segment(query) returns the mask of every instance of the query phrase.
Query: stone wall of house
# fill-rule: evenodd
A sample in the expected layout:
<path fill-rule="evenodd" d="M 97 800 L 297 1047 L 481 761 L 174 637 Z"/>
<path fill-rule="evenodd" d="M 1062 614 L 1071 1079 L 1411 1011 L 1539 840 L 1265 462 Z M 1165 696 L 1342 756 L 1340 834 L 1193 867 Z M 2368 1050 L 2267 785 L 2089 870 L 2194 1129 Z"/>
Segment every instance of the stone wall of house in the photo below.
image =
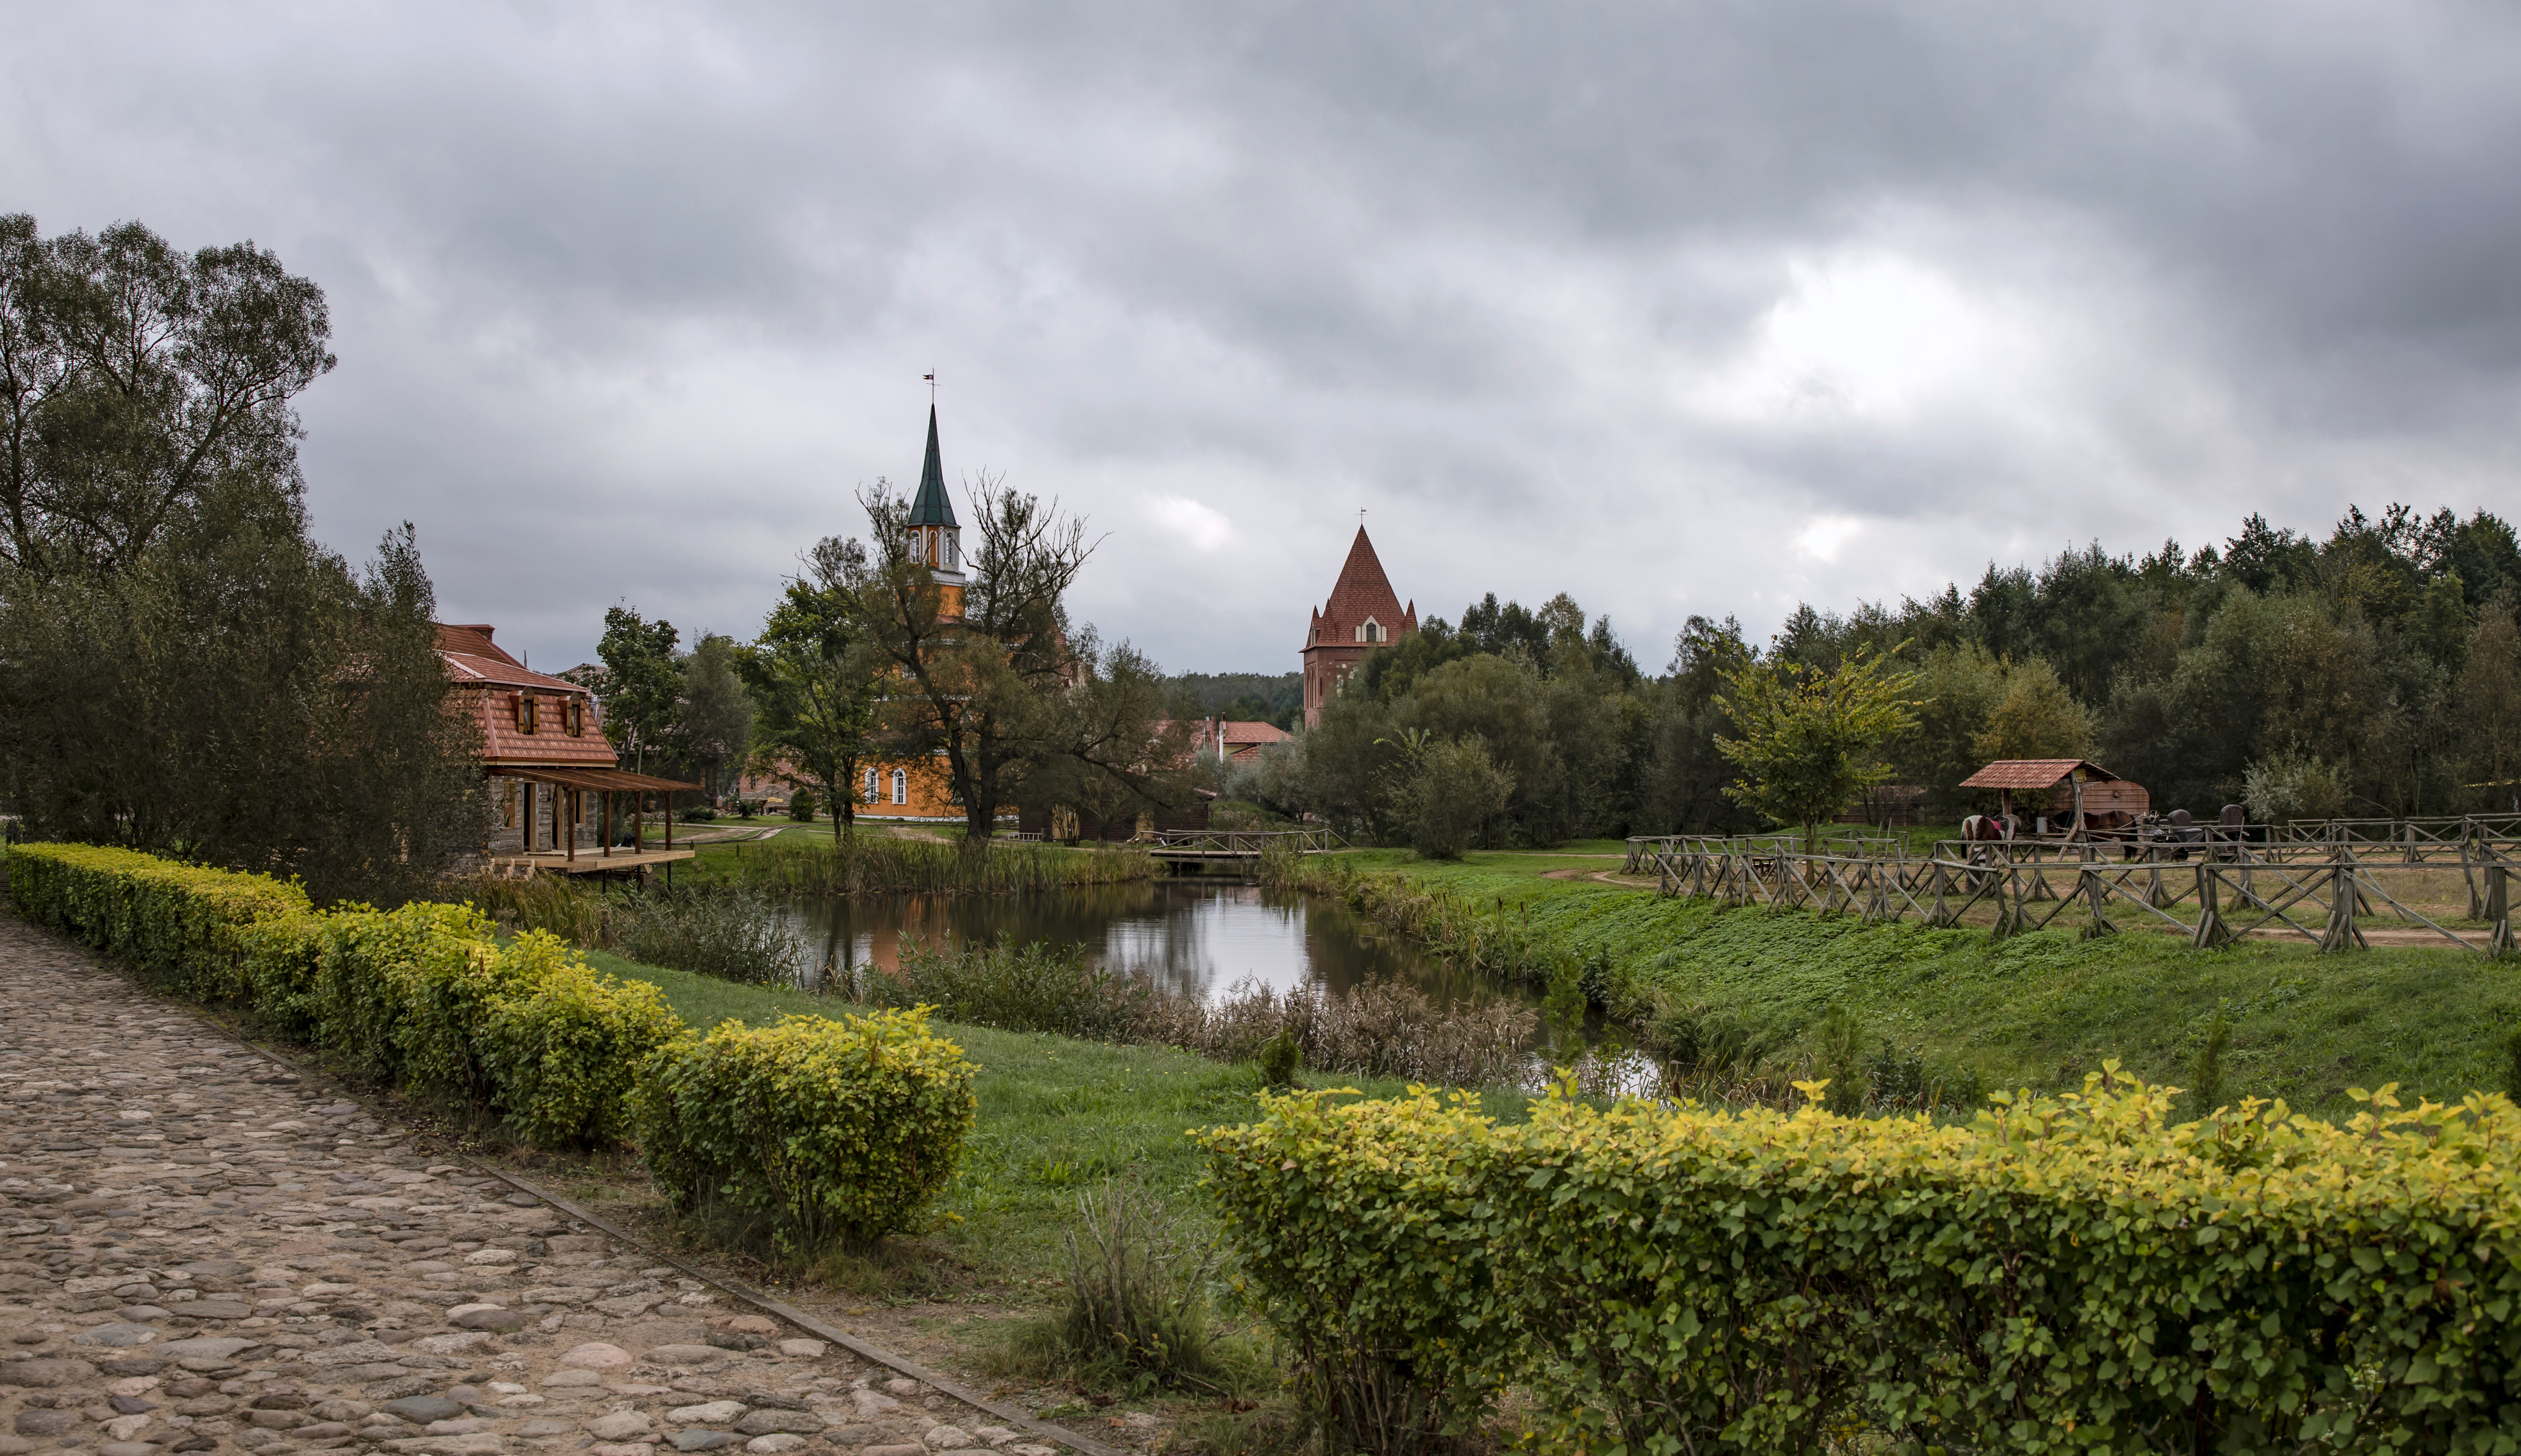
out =
<path fill-rule="evenodd" d="M 567 841 L 554 839 L 554 814 L 562 812 L 570 795 L 559 787 L 504 777 L 491 777 L 486 780 L 484 798 L 487 852 L 493 855 L 512 855 L 527 852 L 523 826 L 530 822 L 534 833 L 530 852 L 559 852 L 567 847 Z M 602 848 L 602 796 L 589 791 L 577 794 L 579 815 L 576 824 L 563 826 L 573 831 L 579 852 Z"/>

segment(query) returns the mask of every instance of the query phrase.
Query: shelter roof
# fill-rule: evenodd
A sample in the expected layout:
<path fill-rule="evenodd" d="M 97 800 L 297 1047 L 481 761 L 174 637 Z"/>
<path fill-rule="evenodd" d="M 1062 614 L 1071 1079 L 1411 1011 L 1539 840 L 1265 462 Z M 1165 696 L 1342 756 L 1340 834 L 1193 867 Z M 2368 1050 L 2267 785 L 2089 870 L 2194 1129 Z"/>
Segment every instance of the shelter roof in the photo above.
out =
<path fill-rule="evenodd" d="M 619 792 L 665 792 L 698 790 L 700 785 L 612 768 L 601 768 L 494 764 L 486 770 L 491 776 L 517 778 L 557 784 L 563 787 L 584 790 Z"/>
<path fill-rule="evenodd" d="M 1327 603 L 1316 614 L 1311 642 L 1347 642 L 1352 640 L 1354 629 L 1371 617 L 1395 637 L 1415 631 L 1414 603 L 1405 611 L 1392 586 L 1364 528 L 1360 525 Z"/>
<path fill-rule="evenodd" d="M 932 403 L 921 480 L 906 524 L 914 526 L 928 525 L 958 526 L 942 478 L 936 408 Z"/>
<path fill-rule="evenodd" d="M 1286 731 L 1266 721 L 1239 721 L 1227 720 L 1219 724 L 1220 738 L 1228 745 L 1242 744 L 1262 745 L 1277 743 L 1292 736 Z"/>
<path fill-rule="evenodd" d="M 2121 777 L 2086 759 L 2077 758 L 1999 760 L 1992 762 L 1961 782 L 1958 787 L 1998 790 L 2048 789 L 2065 780 L 2078 768 L 2086 770 L 2087 780 L 2118 781 Z"/>

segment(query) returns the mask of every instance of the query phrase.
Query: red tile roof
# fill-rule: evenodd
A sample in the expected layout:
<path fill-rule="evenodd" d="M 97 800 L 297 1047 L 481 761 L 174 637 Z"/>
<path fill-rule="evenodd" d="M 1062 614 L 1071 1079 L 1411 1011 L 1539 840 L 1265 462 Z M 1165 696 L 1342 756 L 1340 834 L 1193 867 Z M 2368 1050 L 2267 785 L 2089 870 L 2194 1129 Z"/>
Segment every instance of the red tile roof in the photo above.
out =
<path fill-rule="evenodd" d="M 2086 759 L 2064 758 L 2032 760 L 1999 760 L 1989 764 L 1960 783 L 1959 787 L 2000 790 L 2047 789 L 2066 779 L 2078 767 L 2086 769 L 2088 780 L 2117 781 L 2120 777 Z"/>
<path fill-rule="evenodd" d="M 567 680 L 530 671 L 492 642 L 493 628 L 487 624 L 437 625 L 436 649 L 456 688 L 472 690 L 469 711 L 481 728 L 485 765 L 522 764 L 605 768 L 618 767 L 618 755 L 602 733 L 600 711 L 587 689 Z M 527 734 L 517 722 L 517 699 L 527 693 L 538 700 L 534 731 Z M 565 701 L 580 704 L 579 734 L 568 733 Z"/>
<path fill-rule="evenodd" d="M 1364 528 L 1360 525 L 1327 604 L 1314 614 L 1306 646 L 1355 642 L 1355 629 L 1372 616 L 1384 629 L 1388 641 L 1416 631 L 1414 600 L 1405 610 L 1389 581 Z"/>
<path fill-rule="evenodd" d="M 1219 725 L 1223 741 L 1229 745 L 1247 744 L 1265 745 L 1283 741 L 1292 735 L 1271 723 L 1257 721 L 1246 722 L 1228 720 Z"/>

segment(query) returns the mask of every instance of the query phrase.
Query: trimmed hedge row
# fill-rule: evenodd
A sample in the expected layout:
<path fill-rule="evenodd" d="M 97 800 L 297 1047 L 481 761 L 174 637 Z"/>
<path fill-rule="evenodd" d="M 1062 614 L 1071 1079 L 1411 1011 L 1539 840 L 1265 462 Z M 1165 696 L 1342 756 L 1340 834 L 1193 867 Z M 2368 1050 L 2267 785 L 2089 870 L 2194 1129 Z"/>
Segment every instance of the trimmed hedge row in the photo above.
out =
<path fill-rule="evenodd" d="M 377 1077 L 492 1111 L 523 1140 L 548 1147 L 599 1147 L 636 1140 L 659 1183 L 686 1209 L 719 1198 L 768 1218 L 790 1245 L 874 1238 L 906 1226 L 953 1173 L 975 1114 L 970 1068 L 955 1045 L 928 1032 L 924 1011 L 844 1019 L 793 1018 L 759 1032 L 731 1022 L 701 1037 L 685 1026 L 654 985 L 602 976 L 554 935 L 532 931 L 501 945 L 492 922 L 473 906 L 416 902 L 389 912 L 353 905 L 319 913 L 294 882 L 174 864 L 138 852 L 82 844 L 13 845 L 6 859 L 15 912 L 124 959 L 186 996 L 246 1007 L 282 1037 L 345 1053 Z"/>
<path fill-rule="evenodd" d="M 645 1152 L 653 1177 L 686 1212 L 721 1200 L 741 1211 L 767 1216 L 782 1247 L 814 1248 L 835 1241 L 861 1245 L 897 1230 L 952 1178 L 977 1111 L 971 1068 L 955 1045 L 929 1031 L 926 1007 L 831 1021 L 794 1016 L 757 1030 L 729 1021 L 700 1039 L 680 1042 L 658 1057 L 635 1092 L 638 1121 L 651 1132 Z"/>
<path fill-rule="evenodd" d="M 1204 1132 L 1212 1184 L 1247 1278 L 1298 1357 L 1314 1406 L 1348 1446 L 1401 1450 L 1477 1422 L 1509 1383 L 1548 1392 L 1547 1440 L 1595 1452 L 1821 1450 L 1856 1439 L 1904 1451 L 2516 1451 L 2521 1443 L 2521 1113 L 2498 1094 L 2404 1111 L 2387 1088 L 2343 1128 L 2259 1103 L 2177 1125 L 2169 1089 L 2116 1080 L 2114 1067 L 2077 1095 L 1999 1102 L 1972 1125 L 1636 1105 L 1599 1111 L 1554 1095 L 1521 1127 L 1494 1124 L 1467 1101 L 1339 1102 L 1326 1093 L 1270 1098 L 1257 1124 Z"/>

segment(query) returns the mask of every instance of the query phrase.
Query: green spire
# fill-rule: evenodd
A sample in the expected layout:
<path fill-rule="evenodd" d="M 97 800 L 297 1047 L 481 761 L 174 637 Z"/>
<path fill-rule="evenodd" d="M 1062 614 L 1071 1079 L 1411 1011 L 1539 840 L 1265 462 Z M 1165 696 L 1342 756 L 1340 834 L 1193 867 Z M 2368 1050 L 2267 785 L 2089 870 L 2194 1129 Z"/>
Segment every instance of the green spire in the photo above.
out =
<path fill-rule="evenodd" d="M 906 523 L 913 526 L 930 525 L 958 526 L 942 478 L 936 410 L 932 404 L 921 482 Z"/>

